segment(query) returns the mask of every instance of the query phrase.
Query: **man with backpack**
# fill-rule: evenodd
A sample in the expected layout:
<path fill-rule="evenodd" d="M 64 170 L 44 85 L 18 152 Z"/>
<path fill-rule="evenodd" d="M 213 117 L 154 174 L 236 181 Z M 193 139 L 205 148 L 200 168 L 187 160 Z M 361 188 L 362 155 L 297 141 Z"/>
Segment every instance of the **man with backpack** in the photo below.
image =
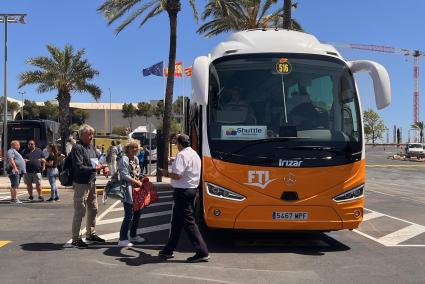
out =
<path fill-rule="evenodd" d="M 96 218 L 98 207 L 96 189 L 95 183 L 97 171 L 102 170 L 105 176 L 109 175 L 109 167 L 100 163 L 96 155 L 95 149 L 91 143 L 94 135 L 94 130 L 91 126 L 84 124 L 79 129 L 79 140 L 70 153 L 72 164 L 72 174 L 74 194 L 74 213 L 72 227 L 72 246 L 80 248 L 88 247 L 87 243 L 105 243 L 105 240 L 96 235 L 95 230 Z M 85 215 L 87 210 L 86 231 L 86 242 L 83 241 L 80 234 L 80 230 L 82 219 Z"/>

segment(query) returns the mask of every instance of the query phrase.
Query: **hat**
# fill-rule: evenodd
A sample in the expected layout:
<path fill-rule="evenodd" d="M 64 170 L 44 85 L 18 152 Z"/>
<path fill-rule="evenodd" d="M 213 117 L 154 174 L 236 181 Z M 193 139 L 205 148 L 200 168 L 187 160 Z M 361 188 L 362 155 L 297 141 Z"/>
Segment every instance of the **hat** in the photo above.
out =
<path fill-rule="evenodd" d="M 184 134 L 179 134 L 177 138 L 177 142 L 183 146 L 189 146 L 190 144 L 190 139 L 188 135 Z"/>

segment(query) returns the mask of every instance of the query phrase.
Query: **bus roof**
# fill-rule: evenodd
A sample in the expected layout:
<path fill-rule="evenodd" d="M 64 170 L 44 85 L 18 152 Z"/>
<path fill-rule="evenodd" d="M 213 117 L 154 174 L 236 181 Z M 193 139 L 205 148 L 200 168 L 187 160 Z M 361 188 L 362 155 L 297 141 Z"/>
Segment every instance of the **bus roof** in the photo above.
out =
<path fill-rule="evenodd" d="M 253 30 L 248 30 L 234 33 L 225 41 L 217 45 L 211 54 L 211 61 L 224 56 L 239 54 L 266 53 L 302 53 L 323 55 L 335 57 L 343 59 L 337 50 L 332 46 L 328 44 L 323 44 L 313 35 L 301 32 L 281 29 L 257 29 Z"/>

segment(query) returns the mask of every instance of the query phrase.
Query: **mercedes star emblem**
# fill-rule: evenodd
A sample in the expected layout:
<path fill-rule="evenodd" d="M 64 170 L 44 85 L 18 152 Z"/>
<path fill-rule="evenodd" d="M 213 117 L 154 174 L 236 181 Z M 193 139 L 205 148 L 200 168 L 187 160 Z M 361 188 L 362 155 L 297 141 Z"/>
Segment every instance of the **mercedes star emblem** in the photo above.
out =
<path fill-rule="evenodd" d="M 296 182 L 296 178 L 294 174 L 292 173 L 287 174 L 284 178 L 284 183 L 289 186 L 292 185 L 294 185 Z"/>

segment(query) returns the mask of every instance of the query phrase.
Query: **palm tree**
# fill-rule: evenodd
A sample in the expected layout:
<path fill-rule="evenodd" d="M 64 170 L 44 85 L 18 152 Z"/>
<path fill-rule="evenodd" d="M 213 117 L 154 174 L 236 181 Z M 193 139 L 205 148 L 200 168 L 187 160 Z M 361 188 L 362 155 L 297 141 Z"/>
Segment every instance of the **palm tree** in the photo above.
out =
<path fill-rule="evenodd" d="M 64 150 L 66 140 L 69 135 L 69 108 L 72 92 L 89 92 L 96 101 L 101 97 L 101 90 L 98 86 L 88 82 L 99 74 L 83 56 L 85 52 L 84 48 L 76 51 L 71 45 L 66 45 L 63 50 L 51 45 L 47 45 L 48 52 L 50 53 L 50 57 L 43 56 L 27 59 L 27 64 L 35 66 L 39 70 L 27 71 L 20 74 L 20 81 L 19 88 L 31 84 L 38 84 L 37 92 L 42 93 L 57 90 L 57 98 L 61 115 L 59 116 L 61 140 L 61 146 Z"/>
<path fill-rule="evenodd" d="M 210 18 L 212 19 L 206 22 L 198 29 L 198 33 L 203 34 L 207 37 L 212 37 L 224 32 L 233 31 L 237 31 L 260 28 L 275 27 L 282 27 L 284 18 L 283 12 L 283 8 L 273 12 L 269 12 L 273 5 L 277 3 L 277 0 L 268 0 L 264 1 L 258 0 L 209 0 L 205 8 L 202 18 L 204 21 Z M 293 29 L 302 31 L 301 26 L 293 19 Z"/>
<path fill-rule="evenodd" d="M 417 121 L 419 122 L 415 122 L 411 127 L 420 131 L 420 143 L 423 143 L 423 138 L 424 122 L 422 121 Z"/>
<path fill-rule="evenodd" d="M 169 76 L 167 78 L 165 100 L 165 112 L 163 118 L 163 128 L 164 142 L 163 146 L 164 152 L 164 156 L 163 165 L 167 165 L 168 161 L 169 144 L 173 95 L 174 77 L 177 42 L 177 16 L 181 9 L 181 0 L 153 0 L 149 1 L 137 0 L 106 0 L 97 10 L 106 17 L 109 25 L 113 23 L 118 19 L 125 16 L 128 13 L 130 13 L 115 30 L 116 34 L 120 32 L 131 23 L 140 17 L 144 16 L 139 23 L 139 26 L 143 26 L 147 21 L 165 11 L 168 15 L 170 27 L 170 39 L 168 65 Z M 191 6 L 196 20 L 198 19 L 198 14 L 195 5 L 195 0 L 188 0 Z"/>
<path fill-rule="evenodd" d="M 145 117 L 146 124 L 147 126 L 148 118 L 152 116 L 153 112 L 152 106 L 150 103 L 144 102 L 139 102 L 137 106 L 137 115 Z"/>

